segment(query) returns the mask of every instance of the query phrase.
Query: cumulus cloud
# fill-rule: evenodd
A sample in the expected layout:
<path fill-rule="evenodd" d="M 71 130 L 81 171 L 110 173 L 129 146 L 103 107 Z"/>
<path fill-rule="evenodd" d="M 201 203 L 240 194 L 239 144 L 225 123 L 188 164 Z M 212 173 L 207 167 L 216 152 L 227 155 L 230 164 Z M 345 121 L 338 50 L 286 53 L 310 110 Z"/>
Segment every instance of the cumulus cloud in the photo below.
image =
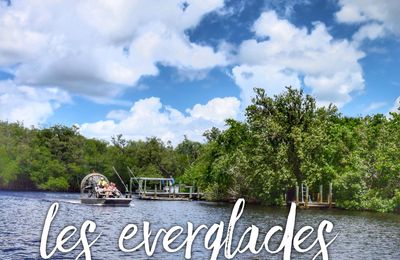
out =
<path fill-rule="evenodd" d="M 83 95 L 98 103 L 126 105 L 126 101 L 114 99 L 129 87 L 140 89 L 144 86 L 136 83 L 144 76 L 157 76 L 159 65 L 177 67 L 179 77 L 185 80 L 203 79 L 211 68 L 235 63 L 230 74 L 241 90 L 241 103 L 235 98 L 216 98 L 205 104 L 197 104 L 183 113 L 173 108 L 163 105 L 158 98 L 143 99 L 135 103 L 130 110 L 114 110 L 108 113 L 105 120 L 82 125 L 82 131 L 89 136 L 108 138 L 117 131 L 135 139 L 150 135 L 156 135 L 165 139 L 178 140 L 185 134 L 199 140 L 203 131 L 213 125 L 222 125 L 225 117 L 236 117 L 239 112 L 239 105 L 243 107 L 249 103 L 255 87 L 264 87 L 269 95 L 279 94 L 288 84 L 299 89 L 304 85 L 310 88 L 320 104 L 334 103 L 340 107 L 351 101 L 352 95 L 364 89 L 363 71 L 358 61 L 366 55 L 358 48 L 365 39 L 373 40 L 384 36 L 388 33 L 399 35 L 398 18 L 399 2 L 395 0 L 374 2 L 339 0 L 340 9 L 336 14 L 337 21 L 345 23 L 356 23 L 362 25 L 351 41 L 334 39 L 324 24 L 318 22 L 309 30 L 295 26 L 287 20 L 281 19 L 272 11 L 262 13 L 251 28 L 255 37 L 244 41 L 237 47 L 223 41 L 217 48 L 192 42 L 186 32 L 197 26 L 203 17 L 210 12 L 219 11 L 221 15 L 230 15 L 222 0 L 174 0 L 170 1 L 158 0 L 141 1 L 137 0 L 36 1 L 28 3 L 18 0 L 14 0 L 10 6 L 0 5 L 0 68 L 12 74 L 12 80 L 0 82 L 1 107 L 0 118 L 10 120 L 23 120 L 29 124 L 43 123 L 59 105 L 68 102 L 72 94 Z"/>
<path fill-rule="evenodd" d="M 365 40 L 373 40 L 384 37 L 386 34 L 384 26 L 380 24 L 375 23 L 371 23 L 369 24 L 363 25 L 353 36 L 353 40 L 355 44 L 360 44 Z"/>
<path fill-rule="evenodd" d="M 35 86 L 56 86 L 68 91 L 89 97 L 96 101 L 106 97 L 114 97 L 123 92 L 126 88 L 134 86 L 142 76 L 158 74 L 157 63 L 185 70 L 206 70 L 227 64 L 224 52 L 191 42 L 184 31 L 196 26 L 204 15 L 223 6 L 223 0 L 187 1 L 185 6 L 181 0 L 167 1 L 158 0 L 146 1 L 121 0 L 111 1 L 40 1 L 28 3 L 16 0 L 9 6 L 0 6 L 0 67 L 13 68 L 16 84 Z"/>
<path fill-rule="evenodd" d="M 123 110 L 110 111 L 107 116 L 108 120 L 104 120 L 95 122 L 82 124 L 80 128 L 81 133 L 88 137 L 92 137 L 109 140 L 111 136 L 118 134 L 122 134 L 127 138 L 135 140 L 142 139 L 151 136 L 156 136 L 160 138 L 164 141 L 170 141 L 174 144 L 179 143 L 185 135 L 192 140 L 203 141 L 202 133 L 214 126 L 224 128 L 224 119 L 229 118 L 237 118 L 240 111 L 240 103 L 238 99 L 234 97 L 216 98 L 211 100 L 205 104 L 197 104 L 192 108 L 186 110 L 187 115 L 174 108 L 162 104 L 159 98 L 153 97 L 136 101 L 129 111 Z"/>
<path fill-rule="evenodd" d="M 378 24 L 381 24 L 384 29 L 398 36 L 400 35 L 400 27 L 398 26 L 400 23 L 400 18 L 398 14 L 400 13 L 400 1 L 396 0 L 375 1 L 355 0 L 339 0 L 340 10 L 336 14 L 336 18 L 338 22 L 354 24 L 358 24 L 372 21 Z"/>
<path fill-rule="evenodd" d="M 84 96 L 97 103 L 126 105 L 125 101 L 116 99 L 126 88 L 134 87 L 140 90 L 144 86 L 137 83 L 142 76 L 154 76 L 158 74 L 158 64 L 175 67 L 184 75 L 204 75 L 213 67 L 226 65 L 228 61 L 225 54 L 225 50 L 191 42 L 185 31 L 196 26 L 205 14 L 220 9 L 224 4 L 223 0 L 185 1 L 179 0 L 167 1 L 159 0 L 143 1 L 131 0 L 97 1 L 90 0 L 84 1 L 73 0 L 59 1 L 44 0 L 27 3 L 23 1 L 15 0 L 10 5 L 0 4 L 0 69 L 12 73 L 12 80 L 0 81 L 1 87 L 0 119 L 14 121 L 23 120 L 27 125 L 43 123 L 62 104 L 69 101 L 71 95 Z M 123 120 L 129 111 L 111 111 L 106 117 L 110 120 Z"/>
<path fill-rule="evenodd" d="M 323 23 L 315 23 L 310 32 L 305 28 L 298 28 L 285 19 L 279 19 L 274 11 L 263 12 L 253 25 L 253 30 L 256 38 L 242 42 L 239 49 L 239 59 L 240 65 L 233 67 L 232 76 L 236 83 L 241 89 L 241 94 L 245 103 L 249 102 L 254 87 L 261 87 L 266 89 L 268 94 L 272 95 L 281 92 L 285 86 L 301 87 L 302 83 L 311 88 L 311 92 L 316 97 L 319 104 L 324 105 L 332 102 L 340 107 L 350 101 L 352 93 L 360 91 L 364 88 L 364 81 L 362 73 L 362 68 L 358 61 L 365 56 L 356 46 L 347 40 L 334 40 Z"/>
<path fill-rule="evenodd" d="M 39 89 L 26 86 L 18 86 L 13 83 L 15 82 L 9 81 L 0 81 L 0 120 L 13 122 L 17 121 L 21 122 L 26 126 L 37 125 L 46 121 L 47 118 L 53 115 L 55 109 L 57 109 L 61 104 L 71 102 L 70 97 L 67 92 L 54 88 L 47 88 Z"/>
<path fill-rule="evenodd" d="M 224 98 L 215 98 L 211 100 L 205 105 L 197 104 L 191 109 L 185 110 L 190 114 L 192 118 L 197 119 L 202 119 L 221 124 L 227 118 L 235 118 L 239 112 L 240 102 L 237 98 L 233 97 L 228 97 Z"/>
<path fill-rule="evenodd" d="M 251 65 L 243 64 L 239 66 L 235 66 L 232 70 L 232 74 L 236 84 L 240 87 L 241 91 L 241 98 L 243 102 L 243 106 L 248 106 L 254 94 L 253 88 L 264 88 L 267 90 L 267 94 L 271 96 L 281 93 L 284 89 L 285 86 L 291 86 L 296 88 L 300 88 L 301 84 L 297 73 L 292 71 L 285 71 L 281 67 L 271 64 L 270 66 L 266 65 Z"/>

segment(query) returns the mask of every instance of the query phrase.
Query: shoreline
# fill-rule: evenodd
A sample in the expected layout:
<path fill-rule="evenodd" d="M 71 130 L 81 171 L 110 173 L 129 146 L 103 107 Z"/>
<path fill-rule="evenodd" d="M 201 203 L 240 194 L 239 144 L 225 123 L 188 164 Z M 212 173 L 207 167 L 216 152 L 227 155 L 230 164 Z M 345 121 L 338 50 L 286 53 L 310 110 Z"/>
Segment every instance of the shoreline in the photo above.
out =
<path fill-rule="evenodd" d="M 351 213 L 351 212 L 358 213 L 371 213 L 376 214 L 393 215 L 397 216 L 400 215 L 400 209 L 396 211 L 388 212 L 382 212 L 366 209 L 359 209 L 361 210 L 353 209 L 348 209 L 340 207 L 330 208 L 318 209 L 320 208 L 308 208 L 308 209 L 297 207 L 298 210 L 307 211 L 327 211 L 332 212 L 343 211 Z M 41 193 L 64 194 L 80 194 L 80 192 L 66 191 L 57 191 L 35 190 L 18 190 L 4 189 L 0 189 L 0 195 L 2 192 L 29 193 Z M 260 202 L 248 201 L 246 200 L 246 205 L 253 207 L 267 208 L 272 209 L 283 209 L 290 207 L 287 205 L 278 206 L 264 205 Z M 206 199 L 201 202 L 220 204 L 226 204 L 233 205 L 237 201 L 231 200 L 206 200 Z"/>

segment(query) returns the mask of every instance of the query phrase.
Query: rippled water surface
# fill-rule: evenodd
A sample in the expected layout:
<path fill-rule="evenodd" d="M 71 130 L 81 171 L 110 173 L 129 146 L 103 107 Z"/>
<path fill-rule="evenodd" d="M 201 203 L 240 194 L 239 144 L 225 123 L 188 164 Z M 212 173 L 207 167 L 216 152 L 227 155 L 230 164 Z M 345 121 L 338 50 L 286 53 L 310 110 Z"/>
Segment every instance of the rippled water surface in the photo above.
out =
<path fill-rule="evenodd" d="M 151 222 L 152 236 L 161 228 L 167 229 L 175 225 L 180 225 L 187 231 L 187 222 L 192 222 L 196 227 L 202 224 L 210 226 L 221 221 L 228 222 L 233 205 L 229 204 L 200 202 L 148 201 L 134 200 L 129 208 L 115 208 L 83 205 L 79 203 L 79 194 L 60 193 L 0 192 L 0 259 L 41 259 L 39 254 L 40 238 L 45 217 L 50 206 L 54 202 L 59 202 L 60 208 L 52 224 L 48 241 L 48 253 L 53 248 L 55 239 L 60 230 L 69 225 L 73 225 L 79 228 L 85 220 L 94 220 L 97 225 L 96 231 L 88 236 L 90 242 L 101 232 L 101 236 L 91 249 L 93 259 L 184 259 L 184 249 L 174 253 L 166 253 L 159 242 L 153 257 L 149 258 L 143 250 L 130 253 L 123 253 L 118 248 L 118 238 L 123 228 L 128 224 L 136 224 L 139 228 L 137 235 L 125 245 L 128 247 L 136 245 L 142 241 L 142 234 L 143 221 Z M 297 210 L 295 231 L 306 225 L 311 225 L 316 231 L 321 220 L 329 220 L 335 225 L 332 234 L 326 235 L 326 241 L 332 239 L 335 234 L 339 233 L 338 237 L 329 248 L 329 259 L 400 259 L 400 215 L 342 211 L 338 210 Z M 259 241 L 263 241 L 266 233 L 272 226 L 279 225 L 285 227 L 288 209 L 275 209 L 246 205 L 242 216 L 235 229 L 234 245 L 248 226 L 255 225 L 260 228 Z M 192 250 L 192 259 L 210 259 L 210 251 L 203 247 L 205 232 L 200 232 L 194 243 Z M 235 259 L 282 259 L 281 253 L 273 255 L 263 250 L 260 254 L 256 255 L 247 252 L 236 256 Z M 292 248 L 292 259 L 312 259 L 319 249 L 318 243 L 311 251 L 299 254 Z M 74 251 L 66 254 L 56 253 L 52 259 L 74 259 L 83 248 L 79 247 Z M 277 248 L 282 236 L 275 235 L 270 245 L 272 249 Z M 311 244 L 316 237 L 314 232 L 304 244 Z M 78 231 L 72 238 L 70 245 L 77 241 L 79 235 Z M 176 246 L 185 238 L 185 232 L 178 238 Z M 217 259 L 225 259 L 222 252 Z"/>

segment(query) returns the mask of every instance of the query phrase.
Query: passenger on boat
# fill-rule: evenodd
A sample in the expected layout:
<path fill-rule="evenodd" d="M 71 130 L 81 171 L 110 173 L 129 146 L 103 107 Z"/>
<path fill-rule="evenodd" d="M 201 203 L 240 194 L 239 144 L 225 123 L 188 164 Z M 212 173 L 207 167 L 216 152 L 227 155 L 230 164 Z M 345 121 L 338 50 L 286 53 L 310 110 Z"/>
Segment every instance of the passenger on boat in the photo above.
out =
<path fill-rule="evenodd" d="M 117 188 L 116 187 L 115 183 L 111 182 L 110 181 L 110 186 L 109 184 L 106 190 L 106 196 L 109 197 L 117 197 L 119 196 L 119 192 Z"/>
<path fill-rule="evenodd" d="M 106 192 L 108 184 L 108 183 L 102 176 L 99 181 L 95 190 L 96 190 L 96 193 L 97 197 L 103 197 L 107 195 Z"/>
<path fill-rule="evenodd" d="M 105 177 L 101 177 L 99 182 L 98 185 L 99 188 L 103 188 L 107 185 L 108 185 L 107 181 L 103 178 Z"/>

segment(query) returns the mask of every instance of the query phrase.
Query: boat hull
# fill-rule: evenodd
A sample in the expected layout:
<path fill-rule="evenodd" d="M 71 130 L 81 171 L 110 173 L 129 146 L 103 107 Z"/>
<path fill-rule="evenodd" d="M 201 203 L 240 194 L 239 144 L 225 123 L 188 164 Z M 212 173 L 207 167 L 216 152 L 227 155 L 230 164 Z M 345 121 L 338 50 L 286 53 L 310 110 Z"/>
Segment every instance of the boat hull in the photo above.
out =
<path fill-rule="evenodd" d="M 131 201 L 132 201 L 132 198 L 81 198 L 81 203 L 84 204 L 96 205 L 103 206 L 110 206 L 127 207 L 129 206 Z"/>

